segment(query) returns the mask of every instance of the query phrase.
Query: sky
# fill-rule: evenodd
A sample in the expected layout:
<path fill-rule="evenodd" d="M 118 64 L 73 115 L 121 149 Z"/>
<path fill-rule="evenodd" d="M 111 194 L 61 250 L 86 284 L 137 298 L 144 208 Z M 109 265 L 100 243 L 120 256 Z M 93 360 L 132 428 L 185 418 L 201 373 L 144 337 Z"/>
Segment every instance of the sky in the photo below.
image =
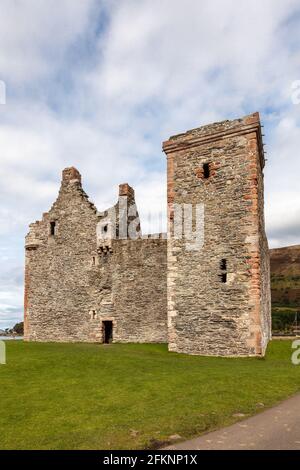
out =
<path fill-rule="evenodd" d="M 0 328 L 11 326 L 23 318 L 24 237 L 30 223 L 41 218 L 57 197 L 63 167 L 76 166 L 82 174 L 84 188 L 101 211 L 115 203 L 118 185 L 127 182 L 134 187 L 144 233 L 155 232 L 165 229 L 166 187 L 166 163 L 160 144 L 170 136 L 205 124 L 225 119 L 230 120 L 259 110 L 264 127 L 267 164 L 265 171 L 265 192 L 266 224 L 270 247 L 277 247 L 300 243 L 299 145 L 300 141 L 300 0 L 114 0 L 0 0 L 0 104 L 6 91 L 5 103 L 0 106 Z"/>

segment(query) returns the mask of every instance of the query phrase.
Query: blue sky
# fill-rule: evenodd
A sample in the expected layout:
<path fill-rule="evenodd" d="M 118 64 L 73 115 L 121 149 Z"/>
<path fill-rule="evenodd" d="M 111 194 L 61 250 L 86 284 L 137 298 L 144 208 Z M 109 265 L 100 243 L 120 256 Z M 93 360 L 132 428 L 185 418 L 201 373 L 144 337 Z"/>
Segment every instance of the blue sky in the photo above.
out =
<path fill-rule="evenodd" d="M 129 182 L 135 189 L 144 231 L 159 231 L 158 222 L 150 225 L 147 213 L 152 212 L 154 221 L 165 217 L 166 195 L 166 174 L 165 159 L 161 151 L 161 142 L 171 135 L 214 121 L 238 117 L 259 110 L 265 127 L 265 140 L 268 160 L 265 172 L 266 200 L 266 222 L 270 245 L 274 247 L 300 243 L 300 203 L 299 180 L 300 105 L 292 102 L 292 84 L 300 79 L 300 4 L 299 0 L 166 0 L 33 0 L 0 0 L 0 80 L 5 81 L 7 93 L 6 105 L 0 105 L 0 221 L 0 328 L 12 325 L 22 318 L 24 238 L 30 222 L 37 220 L 51 206 L 59 188 L 61 169 L 72 164 L 82 172 L 84 187 L 100 211 L 115 202 L 118 183 Z"/>

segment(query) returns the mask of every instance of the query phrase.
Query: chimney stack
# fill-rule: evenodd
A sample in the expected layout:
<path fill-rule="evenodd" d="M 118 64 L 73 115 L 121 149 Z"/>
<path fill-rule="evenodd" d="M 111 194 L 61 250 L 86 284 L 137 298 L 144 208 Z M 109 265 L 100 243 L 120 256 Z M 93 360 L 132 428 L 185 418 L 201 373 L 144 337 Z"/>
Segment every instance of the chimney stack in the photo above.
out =
<path fill-rule="evenodd" d="M 74 167 L 68 167 L 70 168 L 65 168 L 62 173 L 62 182 L 67 184 L 71 183 L 78 182 L 81 184 L 81 175 L 78 170 Z"/>
<path fill-rule="evenodd" d="M 123 184 L 120 184 L 119 187 L 119 197 L 124 196 L 128 197 L 130 199 L 134 199 L 134 189 L 127 183 Z"/>

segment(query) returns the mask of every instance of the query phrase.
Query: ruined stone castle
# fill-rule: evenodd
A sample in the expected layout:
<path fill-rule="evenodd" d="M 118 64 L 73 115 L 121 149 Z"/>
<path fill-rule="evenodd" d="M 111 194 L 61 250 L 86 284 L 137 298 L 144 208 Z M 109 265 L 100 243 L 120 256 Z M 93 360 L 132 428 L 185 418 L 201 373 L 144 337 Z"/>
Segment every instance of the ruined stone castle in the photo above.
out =
<path fill-rule="evenodd" d="M 119 196 L 116 205 L 104 212 L 99 213 L 82 188 L 80 173 L 74 168 L 64 169 L 59 194 L 49 212 L 43 214 L 42 220 L 31 224 L 26 240 L 25 292 L 24 324 L 26 341 L 108 342 L 168 343 L 170 351 L 192 354 L 224 356 L 237 356 L 264 355 L 271 332 L 269 256 L 264 220 L 263 170 L 265 163 L 260 122 L 258 112 L 240 119 L 211 124 L 172 137 L 162 145 L 167 158 L 168 234 L 142 235 L 133 189 L 127 184 L 119 185 Z M 200 226 L 192 220 L 192 227 L 201 234 L 202 238 L 198 249 L 190 249 L 184 235 L 178 233 L 178 221 L 188 206 L 200 208 Z"/>

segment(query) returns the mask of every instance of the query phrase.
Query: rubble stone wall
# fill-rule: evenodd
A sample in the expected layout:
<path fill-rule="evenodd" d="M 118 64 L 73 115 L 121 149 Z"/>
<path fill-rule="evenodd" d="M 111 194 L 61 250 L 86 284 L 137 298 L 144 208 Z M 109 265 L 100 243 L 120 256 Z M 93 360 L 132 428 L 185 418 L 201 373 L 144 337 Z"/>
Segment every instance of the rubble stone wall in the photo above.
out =
<path fill-rule="evenodd" d="M 264 224 L 264 193 L 263 180 L 264 156 L 259 115 L 255 113 L 244 118 L 204 126 L 170 138 L 162 145 L 167 156 L 168 222 L 168 235 L 142 236 L 133 188 L 126 184 L 120 185 L 118 203 L 100 214 L 82 188 L 80 173 L 73 167 L 64 170 L 58 198 L 48 213 L 43 214 L 42 220 L 31 224 L 26 240 L 24 318 L 25 341 L 69 341 L 104 342 L 105 321 L 112 322 L 112 341 L 117 342 L 168 342 L 171 351 L 193 354 L 224 356 L 264 355 L 271 333 L 270 282 L 269 253 Z M 198 227 L 194 218 L 192 225 L 193 233 L 203 226 L 203 240 L 188 240 L 174 232 L 174 219 L 188 206 L 193 207 L 193 218 L 196 213 L 202 217 Z"/>
<path fill-rule="evenodd" d="M 44 214 L 42 220 L 30 225 L 30 233 L 26 238 L 25 297 L 25 341 L 70 341 L 103 342 L 103 320 L 113 320 L 113 340 L 123 342 L 167 342 L 166 279 L 166 239 L 112 240 L 108 250 L 100 249 L 97 237 L 97 227 L 99 220 L 95 206 L 89 200 L 82 188 L 80 175 L 74 168 L 64 170 L 59 196 L 49 212 Z"/>
<path fill-rule="evenodd" d="M 264 163 L 258 113 L 242 119 L 213 124 L 171 138 L 164 145 L 168 163 L 168 306 L 169 350 L 193 354 L 230 356 L 263 355 L 270 335 L 270 299 L 269 256 L 264 228 L 263 211 L 263 180 L 262 174 Z M 203 204 L 204 218 L 204 243 L 202 249 L 188 250 L 185 239 L 176 239 L 174 232 L 175 207 L 179 204 Z"/>

